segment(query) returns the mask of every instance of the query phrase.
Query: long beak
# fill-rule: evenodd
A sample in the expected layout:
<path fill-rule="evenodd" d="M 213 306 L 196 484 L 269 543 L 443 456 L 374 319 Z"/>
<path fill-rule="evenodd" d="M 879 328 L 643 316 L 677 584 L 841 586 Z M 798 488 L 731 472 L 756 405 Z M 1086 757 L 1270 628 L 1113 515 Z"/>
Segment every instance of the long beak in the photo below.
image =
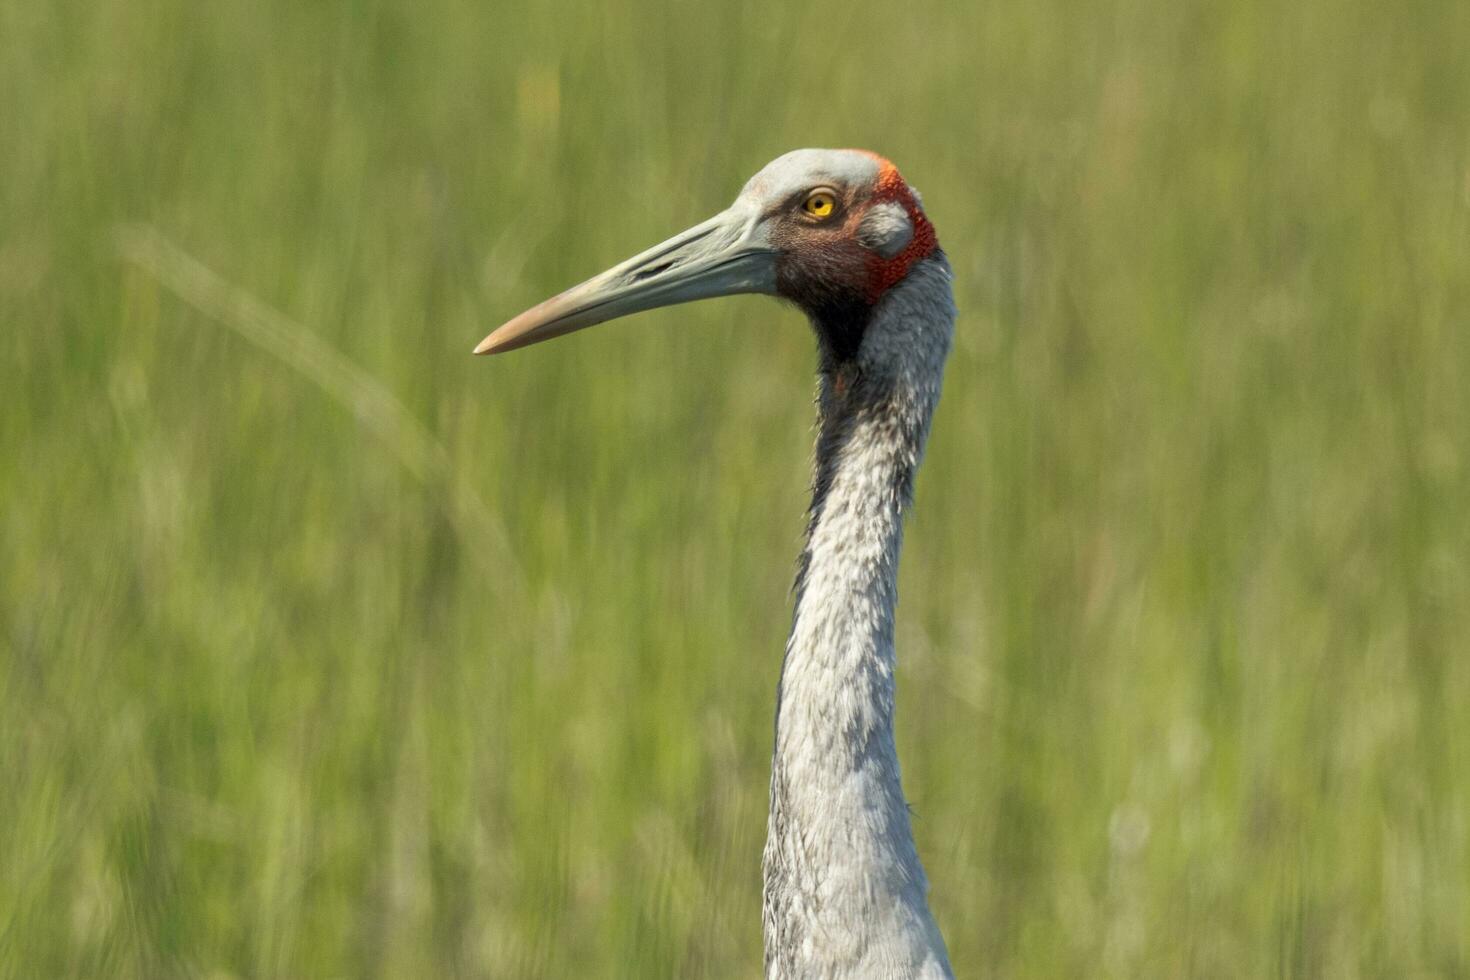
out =
<path fill-rule="evenodd" d="M 519 348 L 640 311 L 707 298 L 742 293 L 775 293 L 775 253 L 766 242 L 755 213 L 734 207 L 518 315 L 492 332 L 474 350 L 475 354 L 497 353 Z"/>

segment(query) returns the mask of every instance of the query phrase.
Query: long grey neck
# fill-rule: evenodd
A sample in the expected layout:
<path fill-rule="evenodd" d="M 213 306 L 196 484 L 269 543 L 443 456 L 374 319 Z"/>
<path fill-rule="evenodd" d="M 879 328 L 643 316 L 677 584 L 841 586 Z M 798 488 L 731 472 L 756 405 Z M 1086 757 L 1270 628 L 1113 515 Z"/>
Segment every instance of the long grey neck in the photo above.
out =
<path fill-rule="evenodd" d="M 855 361 L 825 366 L 821 382 L 815 485 L 807 541 L 798 570 L 796 607 L 778 694 L 768 842 L 764 860 L 766 971 L 768 977 L 951 977 L 945 946 L 927 906 L 927 882 L 916 851 L 901 785 L 894 736 L 894 614 L 903 519 L 937 399 L 955 314 L 943 255 L 921 262 L 876 308 Z"/>

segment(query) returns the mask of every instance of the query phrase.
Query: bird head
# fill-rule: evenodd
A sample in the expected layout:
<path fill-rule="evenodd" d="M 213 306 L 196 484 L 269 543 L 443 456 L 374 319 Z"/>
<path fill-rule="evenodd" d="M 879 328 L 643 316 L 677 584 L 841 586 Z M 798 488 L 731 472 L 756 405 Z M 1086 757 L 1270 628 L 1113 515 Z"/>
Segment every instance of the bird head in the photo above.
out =
<path fill-rule="evenodd" d="M 518 315 L 495 330 L 474 349 L 476 354 L 504 352 L 644 310 L 725 295 L 760 292 L 789 300 L 808 313 L 829 353 L 840 359 L 854 355 L 871 311 L 891 288 L 903 281 L 914 263 L 938 250 L 937 240 L 918 196 L 889 161 L 871 152 L 850 149 L 802 149 L 780 156 L 751 178 L 729 209 Z"/>

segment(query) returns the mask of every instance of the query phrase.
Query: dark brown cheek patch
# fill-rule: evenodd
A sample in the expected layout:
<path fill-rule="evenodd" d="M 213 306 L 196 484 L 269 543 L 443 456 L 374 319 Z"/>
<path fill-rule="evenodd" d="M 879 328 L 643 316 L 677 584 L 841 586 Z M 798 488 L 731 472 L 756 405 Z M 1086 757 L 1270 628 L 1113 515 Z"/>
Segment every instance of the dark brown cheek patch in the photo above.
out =
<path fill-rule="evenodd" d="M 866 297 L 869 304 L 876 303 L 889 288 L 904 279 L 913 263 L 933 253 L 939 247 L 935 231 L 910 191 L 907 183 L 893 164 L 884 159 L 872 203 L 894 201 L 904 208 L 913 225 L 914 232 L 908 246 L 890 260 L 868 252 Z"/>

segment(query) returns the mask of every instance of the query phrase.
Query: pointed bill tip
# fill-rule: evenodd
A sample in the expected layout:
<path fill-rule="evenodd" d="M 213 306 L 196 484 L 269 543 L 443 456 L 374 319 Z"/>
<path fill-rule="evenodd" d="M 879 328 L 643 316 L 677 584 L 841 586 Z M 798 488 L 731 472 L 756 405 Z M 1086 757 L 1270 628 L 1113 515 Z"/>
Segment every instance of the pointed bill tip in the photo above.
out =
<path fill-rule="evenodd" d="M 492 331 L 472 350 L 475 355 L 495 354 L 523 347 L 578 328 L 586 323 L 579 321 L 577 314 L 584 311 L 578 309 L 576 296 L 570 295 L 572 290 L 526 311 Z"/>
<path fill-rule="evenodd" d="M 529 333 L 525 335 L 519 334 L 507 336 L 499 336 L 503 331 L 497 330 L 478 344 L 472 352 L 476 355 L 489 355 L 501 353 L 534 343 L 540 338 Z"/>

